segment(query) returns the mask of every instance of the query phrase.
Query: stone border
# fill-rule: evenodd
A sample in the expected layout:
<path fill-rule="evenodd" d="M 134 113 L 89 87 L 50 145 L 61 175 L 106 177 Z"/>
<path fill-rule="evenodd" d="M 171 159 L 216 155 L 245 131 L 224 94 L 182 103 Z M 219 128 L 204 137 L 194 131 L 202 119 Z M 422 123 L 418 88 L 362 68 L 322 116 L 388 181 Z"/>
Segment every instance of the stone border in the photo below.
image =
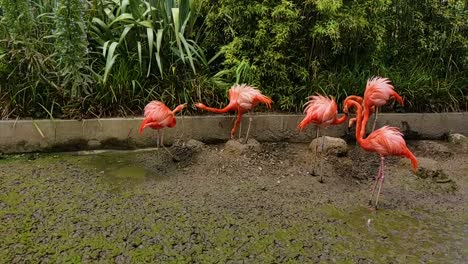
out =
<path fill-rule="evenodd" d="M 110 119 L 66 120 L 12 120 L 0 121 L 0 151 L 4 153 L 15 153 L 41 151 L 57 151 L 111 148 L 116 149 L 130 149 L 155 146 L 155 132 L 150 129 L 145 130 L 143 134 L 139 135 L 137 130 L 143 118 L 108 118 Z M 396 113 L 380 114 L 377 127 L 388 125 L 400 127 L 405 136 L 410 139 L 440 139 L 450 133 L 460 133 L 468 136 L 468 112 L 461 113 L 416 113 L 400 114 Z M 228 141 L 235 116 L 229 115 L 218 115 L 216 116 L 177 116 L 178 125 L 171 129 L 165 129 L 165 143 L 169 144 L 190 139 L 194 139 L 209 143 Z M 310 142 L 315 136 L 315 126 L 310 126 L 300 134 L 296 127 L 304 115 L 282 114 L 258 114 L 252 116 L 251 136 L 260 141 Z M 326 135 L 338 137 L 352 137 L 352 133 L 348 133 L 347 126 L 344 124 L 339 126 L 333 126 L 326 130 Z M 248 115 L 244 115 L 241 132 L 245 133 L 248 123 Z"/>

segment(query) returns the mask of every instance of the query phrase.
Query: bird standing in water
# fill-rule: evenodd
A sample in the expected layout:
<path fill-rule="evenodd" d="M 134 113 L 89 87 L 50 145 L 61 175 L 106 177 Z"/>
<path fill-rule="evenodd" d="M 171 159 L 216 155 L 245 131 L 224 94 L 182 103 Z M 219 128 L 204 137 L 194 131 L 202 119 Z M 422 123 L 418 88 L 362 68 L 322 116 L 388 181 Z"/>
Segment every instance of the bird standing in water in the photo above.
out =
<path fill-rule="evenodd" d="M 403 100 L 399 94 L 394 91 L 394 86 L 390 84 L 390 80 L 388 78 L 376 77 L 371 77 L 367 82 L 363 102 L 364 106 L 363 113 L 363 118 L 366 124 L 371 114 L 375 111 L 375 119 L 374 119 L 372 131 L 376 130 L 375 129 L 378 113 L 378 109 L 382 106 L 386 104 L 389 100 L 393 98 L 403 106 L 404 104 Z M 365 132 L 367 126 L 362 126 L 362 130 Z"/>
<path fill-rule="evenodd" d="M 338 112 L 338 108 L 335 100 L 331 97 L 327 97 L 320 95 L 316 95 L 314 96 L 308 96 L 309 101 L 305 105 L 306 107 L 304 111 L 305 116 L 303 120 L 299 123 L 298 128 L 302 131 L 305 127 L 311 123 L 315 123 L 317 127 L 316 131 L 317 133 L 316 138 L 318 139 L 320 132 L 320 128 L 326 128 L 331 125 L 337 125 L 342 123 L 346 121 L 347 117 L 347 112 L 342 117 L 338 118 L 337 116 Z M 320 171 L 320 182 L 323 182 L 323 158 L 321 154 Z M 314 163 L 316 163 L 318 147 L 318 143 L 315 150 Z M 321 147 L 322 153 L 324 146 L 324 135 L 322 135 L 322 142 Z"/>
<path fill-rule="evenodd" d="M 144 115 L 145 117 L 141 124 L 139 128 L 139 134 L 141 134 L 145 128 L 149 127 L 157 131 L 156 140 L 157 138 L 157 147 L 161 146 L 164 147 L 163 141 L 164 135 L 164 131 L 163 129 L 167 127 L 171 128 L 176 125 L 175 113 L 179 112 L 185 108 L 187 104 L 182 104 L 178 106 L 173 110 L 171 110 L 163 103 L 159 101 L 152 101 L 147 104 L 144 110 Z"/>
<path fill-rule="evenodd" d="M 231 131 L 231 139 L 233 139 L 237 128 L 240 122 L 241 122 L 242 116 L 245 112 L 252 111 L 254 107 L 260 103 L 264 103 L 268 108 L 272 108 L 271 107 L 272 100 L 268 97 L 262 94 L 259 90 L 254 87 L 249 86 L 245 84 L 240 85 L 236 84 L 229 89 L 229 104 L 225 107 L 221 109 L 214 108 L 208 107 L 201 103 L 196 103 L 195 106 L 203 110 L 212 112 L 217 113 L 225 113 L 229 111 L 237 111 L 237 118 L 235 122 L 234 126 Z M 245 141 L 247 142 L 251 124 L 252 121 L 252 117 L 249 117 L 249 125 L 247 130 L 246 137 Z"/>
<path fill-rule="evenodd" d="M 348 100 L 344 108 L 346 112 L 350 108 L 356 108 L 357 119 L 356 138 L 359 145 L 365 150 L 371 152 L 375 152 L 380 155 L 381 161 L 379 169 L 369 200 L 369 205 L 372 205 L 372 200 L 378 184 L 380 182 L 376 198 L 375 209 L 377 206 L 381 189 L 384 183 L 384 162 L 386 156 L 403 156 L 411 160 L 413 169 L 416 170 L 418 165 L 418 161 L 411 151 L 408 148 L 402 134 L 398 128 L 394 127 L 385 126 L 372 132 L 367 138 L 364 138 L 365 134 L 365 130 L 360 129 L 366 126 L 367 122 L 367 118 L 363 120 L 363 110 L 361 104 L 353 100 Z"/>

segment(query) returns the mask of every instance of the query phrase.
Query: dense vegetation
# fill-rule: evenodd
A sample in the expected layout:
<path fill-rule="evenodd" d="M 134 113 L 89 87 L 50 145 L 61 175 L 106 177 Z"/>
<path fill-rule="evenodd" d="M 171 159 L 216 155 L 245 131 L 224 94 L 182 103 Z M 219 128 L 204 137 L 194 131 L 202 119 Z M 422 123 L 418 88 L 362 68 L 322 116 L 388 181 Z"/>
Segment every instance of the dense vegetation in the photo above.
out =
<path fill-rule="evenodd" d="M 2 118 L 29 117 L 50 117 L 73 118 L 125 115 L 140 115 L 143 107 L 150 100 L 159 99 L 171 106 L 185 102 L 203 101 L 215 106 L 226 104 L 226 91 L 234 82 L 247 82 L 260 88 L 275 101 L 274 108 L 283 111 L 300 111 L 307 96 L 316 92 L 333 95 L 339 100 L 350 94 L 362 94 L 366 80 L 374 74 L 390 78 L 407 103 L 404 109 L 394 105 L 394 111 L 459 111 L 468 109 L 468 7 L 465 0 L 371 0 L 353 1 L 331 0 L 83 0 L 0 0 L 0 114 Z"/>

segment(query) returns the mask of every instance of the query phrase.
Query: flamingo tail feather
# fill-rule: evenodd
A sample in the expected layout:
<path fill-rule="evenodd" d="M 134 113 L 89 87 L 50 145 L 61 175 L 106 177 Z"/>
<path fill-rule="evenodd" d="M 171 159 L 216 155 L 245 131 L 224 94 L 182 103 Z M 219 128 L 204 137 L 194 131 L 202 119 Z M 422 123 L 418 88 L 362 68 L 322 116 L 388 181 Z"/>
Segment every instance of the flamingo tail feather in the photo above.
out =
<path fill-rule="evenodd" d="M 144 129 L 150 121 L 148 118 L 145 118 L 142 122 L 139 128 L 139 134 L 140 134 L 142 133 Z"/>
<path fill-rule="evenodd" d="M 312 120 L 313 119 L 309 116 L 306 116 L 298 125 L 298 127 L 300 130 L 301 132 Z"/>
<path fill-rule="evenodd" d="M 257 100 L 262 103 L 266 105 L 268 109 L 269 108 L 270 109 L 271 107 L 272 101 L 273 103 L 272 99 L 267 96 L 263 95 L 259 95 L 258 97 L 257 95 Z"/>
<path fill-rule="evenodd" d="M 419 163 L 417 159 L 411 151 L 407 150 L 405 154 L 406 157 L 411 160 L 412 167 L 414 171 L 416 171 L 418 166 L 418 162 Z"/>
<path fill-rule="evenodd" d="M 403 106 L 404 106 L 404 102 L 402 98 L 398 93 L 394 92 L 392 96 L 393 96 L 398 103 Z"/>

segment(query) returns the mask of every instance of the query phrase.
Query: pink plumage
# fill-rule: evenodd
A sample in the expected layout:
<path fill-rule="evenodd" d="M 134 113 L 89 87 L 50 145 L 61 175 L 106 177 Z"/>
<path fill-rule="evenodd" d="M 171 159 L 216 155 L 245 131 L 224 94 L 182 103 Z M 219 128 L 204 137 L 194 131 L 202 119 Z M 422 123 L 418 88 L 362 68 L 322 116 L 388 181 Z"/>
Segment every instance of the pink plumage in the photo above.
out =
<path fill-rule="evenodd" d="M 324 128 L 325 128 L 332 124 L 338 124 L 342 123 L 340 118 L 339 122 L 336 118 L 338 113 L 338 109 L 337 105 L 335 101 L 332 97 L 326 97 L 321 95 L 309 96 L 309 101 L 305 105 L 306 107 L 304 111 L 305 116 L 298 126 L 301 130 L 311 123 L 315 124 Z M 341 120 L 344 122 L 345 119 Z"/>
<path fill-rule="evenodd" d="M 413 168 L 416 169 L 417 167 L 417 161 L 413 154 L 409 150 L 404 139 L 403 140 L 403 135 L 399 129 L 394 127 L 385 126 L 381 128 L 376 130 L 370 134 L 367 138 L 362 141 L 366 142 L 361 145 L 365 150 L 378 153 L 382 157 L 391 156 L 389 155 L 398 156 L 404 156 L 410 159 L 412 163 Z"/>
<path fill-rule="evenodd" d="M 396 99 L 403 106 L 403 100 L 399 94 L 394 91 L 394 86 L 390 84 L 390 80 L 388 78 L 376 77 L 371 77 L 367 82 L 366 89 L 364 95 L 364 104 L 369 110 L 373 106 L 377 106 L 377 107 L 385 105 L 392 97 Z"/>
<path fill-rule="evenodd" d="M 154 100 L 156 101 L 152 101 L 145 106 L 144 113 L 145 118 L 141 124 L 139 129 L 139 133 L 143 132 L 144 128 L 149 127 L 153 129 L 161 129 L 165 127 L 169 127 L 170 128 L 176 125 L 175 113 L 180 111 L 187 105 L 185 104 L 180 105 L 173 110 L 170 110 L 164 103 Z"/>
<path fill-rule="evenodd" d="M 365 127 L 367 123 L 367 119 L 363 119 L 363 109 L 361 104 L 354 100 L 346 100 L 346 108 L 356 107 L 357 118 L 356 139 L 359 144 L 364 150 L 377 153 L 381 158 L 381 163 L 369 201 L 370 205 L 372 202 L 372 198 L 376 190 L 377 185 L 380 182 L 376 198 L 375 207 L 376 209 L 377 207 L 380 191 L 383 185 L 384 179 L 384 167 L 385 169 L 384 161 L 386 156 L 403 156 L 411 160 L 412 167 L 416 172 L 418 164 L 418 161 L 412 152 L 408 148 L 402 134 L 398 128 L 386 126 L 374 131 L 366 138 L 364 138 L 364 133 L 362 133 L 363 129 L 360 127 Z"/>
<path fill-rule="evenodd" d="M 234 105 L 237 111 L 245 112 L 250 110 L 261 102 L 266 104 L 268 108 L 271 108 L 271 104 L 272 102 L 270 98 L 264 95 L 257 89 L 253 87 L 244 84 L 240 85 L 236 85 L 232 87 L 229 91 L 229 95 L 230 105 Z"/>
<path fill-rule="evenodd" d="M 233 138 L 237 128 L 239 124 L 244 113 L 251 110 L 260 103 L 264 103 L 268 108 L 272 108 L 271 107 L 272 100 L 268 97 L 262 94 L 259 90 L 254 87 L 243 84 L 242 85 L 236 84 L 229 89 L 229 104 L 225 107 L 221 109 L 214 108 L 208 107 L 201 103 L 196 103 L 195 106 L 200 109 L 216 113 L 225 113 L 229 111 L 236 111 L 238 115 L 233 127 L 231 131 L 231 138 Z M 250 128 L 250 121 L 249 126 Z"/>

